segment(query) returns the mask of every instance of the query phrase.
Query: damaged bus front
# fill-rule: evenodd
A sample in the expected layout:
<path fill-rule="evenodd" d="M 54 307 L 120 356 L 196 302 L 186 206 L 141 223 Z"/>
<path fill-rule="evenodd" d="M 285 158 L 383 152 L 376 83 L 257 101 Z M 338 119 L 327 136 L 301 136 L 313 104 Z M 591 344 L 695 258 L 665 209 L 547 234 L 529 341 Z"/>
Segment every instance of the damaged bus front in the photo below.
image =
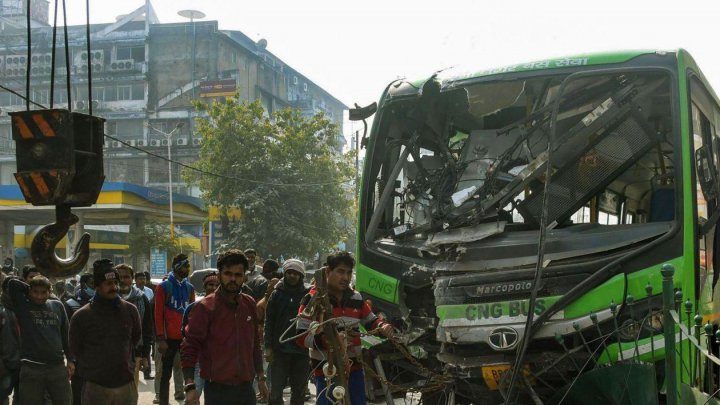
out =
<path fill-rule="evenodd" d="M 717 192 L 715 122 L 720 120 L 716 99 L 687 53 L 682 51 L 603 54 L 543 61 L 447 79 L 435 77 L 419 82 L 395 81 L 382 96 L 367 143 L 359 212 L 357 285 L 377 310 L 403 330 L 399 338 L 413 347 L 429 369 L 453 378 L 452 393 L 476 403 L 499 403 L 507 389 L 507 379 L 523 337 L 529 340 L 522 367 L 519 402 L 536 398 L 548 401 L 581 372 L 578 364 L 609 364 L 631 355 L 660 366 L 664 354 L 642 348 L 656 343 L 663 331 L 660 323 L 661 265 L 672 262 L 677 268 L 675 283 L 696 304 L 711 284 L 712 263 L 705 259 L 705 235 L 714 233 L 714 222 L 710 220 Z M 535 321 L 529 332 L 525 324 L 534 292 L 532 307 Z M 537 266 L 541 244 L 544 251 L 541 266 Z M 544 238 L 539 238 L 541 224 L 546 224 Z M 611 330 L 614 337 L 597 342 Z M 535 279 L 537 267 L 542 268 L 542 277 Z"/>

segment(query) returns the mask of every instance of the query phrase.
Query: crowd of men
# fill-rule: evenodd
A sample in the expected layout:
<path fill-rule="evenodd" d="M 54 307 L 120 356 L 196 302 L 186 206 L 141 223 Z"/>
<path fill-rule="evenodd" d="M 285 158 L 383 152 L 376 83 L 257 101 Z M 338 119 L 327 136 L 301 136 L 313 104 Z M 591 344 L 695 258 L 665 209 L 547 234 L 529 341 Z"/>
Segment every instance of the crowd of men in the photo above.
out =
<path fill-rule="evenodd" d="M 218 256 L 217 271 L 201 272 L 203 289 L 198 295 L 189 280 L 191 264 L 187 256 L 181 253 L 173 258 L 170 271 L 161 283 L 152 286 L 149 273 L 137 272 L 127 264 L 114 265 L 109 259 L 95 260 L 91 274 L 82 275 L 78 283 L 59 281 L 54 285 L 33 266 L 25 266 L 18 277 L 3 266 L 0 300 L 0 405 L 7 405 L 12 395 L 13 404 L 28 405 L 133 405 L 138 403 L 139 372 L 143 372 L 145 380 L 154 379 L 156 396 L 154 403 L 168 405 L 170 397 L 170 379 L 175 378 L 174 398 L 190 405 L 198 404 L 202 395 L 209 405 L 268 403 L 272 405 L 283 405 L 283 390 L 289 386 L 291 391 L 290 405 L 299 405 L 309 399 L 308 378 L 315 382 L 318 404 L 333 402 L 323 371 L 329 340 L 311 326 L 316 320 L 304 310 L 313 300 L 317 291 L 306 278 L 303 261 L 290 259 L 280 263 L 267 259 L 262 266 L 255 266 L 256 251 L 232 249 Z M 342 337 L 351 363 L 347 398 L 354 405 L 366 403 L 359 326 L 391 336 L 393 327 L 376 316 L 368 303 L 350 286 L 355 260 L 348 252 L 338 252 L 328 257 L 324 278 L 334 317 L 358 320 L 352 325 L 343 327 Z M 154 348 L 156 376 L 151 376 L 151 354 Z"/>

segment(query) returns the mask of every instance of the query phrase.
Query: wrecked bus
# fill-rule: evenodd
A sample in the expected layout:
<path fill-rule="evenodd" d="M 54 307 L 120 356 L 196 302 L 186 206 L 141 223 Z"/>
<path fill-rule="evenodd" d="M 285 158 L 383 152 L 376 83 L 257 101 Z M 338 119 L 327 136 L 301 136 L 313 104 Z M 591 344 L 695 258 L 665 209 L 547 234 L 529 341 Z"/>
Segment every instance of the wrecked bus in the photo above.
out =
<path fill-rule="evenodd" d="M 656 388 L 663 385 L 663 365 L 660 267 L 667 262 L 675 266 L 674 284 L 711 324 L 717 319 L 713 243 L 717 219 L 720 102 L 697 65 L 685 50 L 595 54 L 525 63 L 454 77 L 434 76 L 422 81 L 395 80 L 382 93 L 367 140 L 359 203 L 357 287 L 373 304 L 373 308 L 400 328 L 399 338 L 429 370 L 453 379 L 443 390 L 459 402 L 496 404 L 505 400 L 510 373 L 523 340 L 527 341 L 512 403 L 553 402 L 553 397 L 576 378 L 583 363 L 598 367 L 632 357 L 655 366 Z M 407 362 L 399 361 L 400 374 L 414 373 L 419 385 L 429 376 Z M 529 310 L 534 317 L 530 328 L 525 327 Z"/>

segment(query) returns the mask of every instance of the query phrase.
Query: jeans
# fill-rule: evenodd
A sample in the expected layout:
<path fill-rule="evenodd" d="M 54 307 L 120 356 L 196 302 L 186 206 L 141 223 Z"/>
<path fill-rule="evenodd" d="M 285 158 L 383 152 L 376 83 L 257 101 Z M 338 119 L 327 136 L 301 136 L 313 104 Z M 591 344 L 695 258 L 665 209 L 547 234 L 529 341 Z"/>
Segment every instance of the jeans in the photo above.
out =
<path fill-rule="evenodd" d="M 72 401 L 73 405 L 82 405 L 82 393 L 83 389 L 84 381 L 78 370 L 77 364 L 76 369 L 71 381 L 72 397 Z"/>
<path fill-rule="evenodd" d="M 173 365 L 173 379 L 175 386 L 175 394 L 183 393 L 184 382 L 182 374 L 182 370 L 180 364 L 180 356 L 179 351 L 174 360 Z M 160 389 L 161 385 L 162 367 L 162 356 L 157 350 L 155 353 L 155 377 L 153 382 L 155 394 L 159 397 Z"/>
<path fill-rule="evenodd" d="M 20 376 L 20 386 L 21 404 L 26 405 L 36 405 L 44 403 L 46 391 L 48 393 L 53 405 L 71 405 L 71 388 L 66 367 L 64 364 L 50 365 L 42 365 L 25 362 L 21 365 Z"/>
<path fill-rule="evenodd" d="M 346 399 L 349 398 L 351 405 L 366 405 L 365 381 L 363 369 L 351 371 L 348 382 L 349 393 L 346 393 Z M 316 401 L 316 405 L 326 405 L 335 403 L 332 393 L 332 389 L 334 388 L 334 383 L 330 388 L 326 390 L 326 381 L 324 376 L 316 376 L 315 381 L 317 396 Z"/>
<path fill-rule="evenodd" d="M 138 401 L 138 391 L 134 381 L 132 381 L 120 387 L 114 388 L 108 388 L 92 382 L 86 381 L 83 387 L 82 398 L 82 404 L 124 405 L 137 405 Z"/>
<path fill-rule="evenodd" d="M 222 384 L 211 381 L 206 381 L 205 386 L 205 405 L 256 405 L 256 399 L 255 392 L 252 387 L 252 383 L 250 382 L 238 385 L 230 385 Z"/>
<path fill-rule="evenodd" d="M 304 395 L 310 370 L 309 359 L 306 354 L 290 354 L 278 352 L 274 352 L 272 361 L 270 364 L 272 371 L 270 378 L 271 382 L 270 387 L 270 395 L 268 405 L 283 405 L 283 390 L 289 384 L 291 391 L 291 405 L 302 405 L 304 402 Z"/>
<path fill-rule="evenodd" d="M 181 340 L 167 340 L 168 349 L 162 357 L 162 373 L 160 377 L 160 405 L 169 405 L 169 385 L 170 379 L 173 374 L 173 368 L 175 357 L 179 355 L 179 351 Z M 177 392 L 178 388 L 182 391 L 182 385 L 179 387 L 175 387 Z"/>
<path fill-rule="evenodd" d="M 200 398 L 203 392 L 205 381 L 200 375 L 200 367 L 199 363 L 196 363 L 195 367 L 194 376 L 194 382 L 196 387 L 197 397 Z"/>

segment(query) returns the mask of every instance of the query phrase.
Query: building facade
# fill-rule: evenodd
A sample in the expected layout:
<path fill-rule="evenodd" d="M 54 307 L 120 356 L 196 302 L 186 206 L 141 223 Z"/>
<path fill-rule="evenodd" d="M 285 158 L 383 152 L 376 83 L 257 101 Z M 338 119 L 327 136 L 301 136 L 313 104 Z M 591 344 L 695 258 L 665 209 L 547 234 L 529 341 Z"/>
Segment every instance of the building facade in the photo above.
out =
<path fill-rule="evenodd" d="M 8 89 L 24 95 L 29 72 L 31 101 L 46 107 L 66 108 L 106 118 L 105 133 L 134 147 L 165 156 L 170 152 L 174 161 L 191 164 L 197 159 L 202 140 L 194 129 L 194 119 L 200 115 L 192 106 L 193 100 L 209 100 L 239 93 L 240 100 L 260 100 L 268 113 L 286 107 L 300 108 L 306 116 L 323 111 L 338 127 L 338 140 L 344 145 L 342 130 L 345 105 L 267 49 L 267 40 L 254 41 L 239 31 L 221 30 L 216 20 L 163 24 L 159 22 L 150 2 L 111 23 L 90 25 L 91 51 L 87 53 L 86 26 L 68 26 L 67 50 L 62 27 L 58 27 L 53 68 L 53 28 L 48 25 L 49 3 L 43 0 L 33 0 L 31 50 L 28 61 L 28 41 L 25 24 L 26 0 L 0 0 L 0 86 L 0 158 L 0 185 L 14 185 L 15 161 L 9 112 L 26 109 L 26 101 Z M 200 192 L 184 183 L 179 168 L 174 164 L 170 174 L 167 162 L 106 137 L 104 152 L 106 182 L 139 185 L 159 193 L 166 192 L 170 183 L 174 193 L 197 197 Z M 51 74 L 54 70 L 55 80 L 51 87 Z"/>

